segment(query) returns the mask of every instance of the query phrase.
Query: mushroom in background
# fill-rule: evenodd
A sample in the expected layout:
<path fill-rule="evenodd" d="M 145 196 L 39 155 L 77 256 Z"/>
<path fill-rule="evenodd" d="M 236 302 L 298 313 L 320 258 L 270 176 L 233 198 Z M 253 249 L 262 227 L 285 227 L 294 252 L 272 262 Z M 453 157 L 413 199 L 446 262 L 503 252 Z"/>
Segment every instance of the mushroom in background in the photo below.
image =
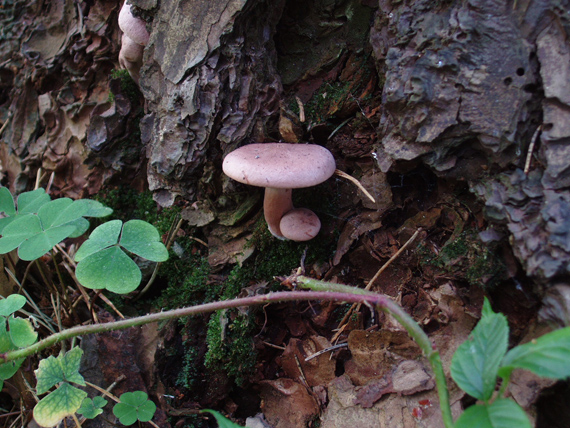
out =
<path fill-rule="evenodd" d="M 223 172 L 231 178 L 242 183 L 265 188 L 264 207 L 265 218 L 270 232 L 275 236 L 281 239 L 289 239 L 297 241 L 305 241 L 314 238 L 320 229 L 320 221 L 314 213 L 307 209 L 294 209 L 291 197 L 293 188 L 303 188 L 317 185 L 325 181 L 333 175 L 337 166 L 333 156 L 327 149 L 319 145 L 303 144 L 267 143 L 265 144 L 252 144 L 244 146 L 227 155 L 223 162 Z"/>
<path fill-rule="evenodd" d="M 120 66 L 128 71 L 133 80 L 138 83 L 140 75 L 139 74 L 142 63 L 144 47 L 148 44 L 150 35 L 146 28 L 146 24 L 144 20 L 136 17 L 132 14 L 131 7 L 125 0 L 120 12 L 118 20 L 119 26 L 123 33 L 121 41 L 121 49 L 119 55 L 119 62 Z"/>

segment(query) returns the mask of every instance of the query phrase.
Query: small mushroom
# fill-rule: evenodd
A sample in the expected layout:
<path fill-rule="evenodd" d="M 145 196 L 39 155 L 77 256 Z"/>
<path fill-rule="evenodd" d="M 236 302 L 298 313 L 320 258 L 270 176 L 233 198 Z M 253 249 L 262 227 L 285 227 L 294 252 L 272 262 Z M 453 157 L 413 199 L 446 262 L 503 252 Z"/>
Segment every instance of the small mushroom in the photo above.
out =
<path fill-rule="evenodd" d="M 119 62 L 121 66 L 127 70 L 133 79 L 138 83 L 139 79 L 139 72 L 142 65 L 143 54 L 144 48 L 148 43 L 150 35 L 146 28 L 146 24 L 144 20 L 136 17 L 132 14 L 131 6 L 125 1 L 120 11 L 118 20 L 120 29 L 124 32 L 121 41 L 121 49 L 119 55 Z"/>
<path fill-rule="evenodd" d="M 321 227 L 321 223 L 317 215 L 309 209 L 303 208 L 295 208 L 286 213 L 281 219 L 279 227 L 281 232 L 285 238 L 295 241 L 307 241 L 313 239 L 318 233 Z"/>
<path fill-rule="evenodd" d="M 281 230 L 280 223 L 284 215 L 294 209 L 291 197 L 293 188 L 303 188 L 317 185 L 325 181 L 333 175 L 336 168 L 334 157 L 327 149 L 319 145 L 303 144 L 267 143 L 265 144 L 252 144 L 244 146 L 227 155 L 223 162 L 223 170 L 226 175 L 242 183 L 265 188 L 264 209 L 265 218 L 271 233 L 281 239 L 294 239 L 292 232 L 287 237 Z M 313 212 L 314 217 L 318 219 Z"/>

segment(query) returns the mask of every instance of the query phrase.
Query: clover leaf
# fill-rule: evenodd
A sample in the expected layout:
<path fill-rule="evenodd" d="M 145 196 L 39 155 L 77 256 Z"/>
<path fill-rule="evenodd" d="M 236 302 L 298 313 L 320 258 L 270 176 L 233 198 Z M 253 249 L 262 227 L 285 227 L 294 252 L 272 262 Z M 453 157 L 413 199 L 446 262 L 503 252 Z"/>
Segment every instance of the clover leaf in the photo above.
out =
<path fill-rule="evenodd" d="M 74 201 L 68 198 L 62 198 L 51 201 L 43 189 L 37 189 L 31 192 L 24 192 L 18 198 L 18 205 L 16 209 L 12 196 L 6 188 L 2 187 L 0 191 L 0 212 L 4 212 L 8 217 L 0 219 L 0 232 L 2 236 L 0 240 L 0 253 L 6 253 L 18 248 L 18 255 L 20 259 L 29 261 L 37 259 L 49 251 L 56 245 L 68 237 L 77 237 L 84 233 L 89 227 L 89 223 L 84 217 L 102 217 L 110 214 L 113 211 L 95 200 L 83 199 Z"/>
<path fill-rule="evenodd" d="M 87 393 L 72 385 L 71 382 L 84 386 L 85 382 L 79 371 L 80 364 L 83 351 L 76 347 L 65 353 L 62 353 L 56 357 L 52 356 L 40 361 L 38 368 L 35 372 L 37 380 L 36 391 L 38 395 L 48 392 L 52 387 L 57 385 L 57 389 L 51 392 L 41 400 L 33 410 L 34 418 L 39 425 L 48 427 L 56 425 L 64 418 L 75 413 L 81 406 L 84 400 L 87 396 Z"/>
<path fill-rule="evenodd" d="M 14 318 L 13 313 L 22 308 L 26 303 L 25 297 L 18 295 L 11 295 L 0 301 L 0 354 L 12 350 L 29 346 L 37 341 L 37 334 L 29 320 L 15 317 Z M 8 379 L 14 375 L 25 359 L 19 359 L 17 360 L 0 364 L 0 390 L 3 384 L 3 381 Z"/>
<path fill-rule="evenodd" d="M 96 289 L 105 289 L 120 294 L 126 294 L 136 289 L 140 283 L 142 275 L 138 266 L 124 250 L 151 261 L 159 262 L 164 261 L 168 258 L 168 252 L 165 246 L 160 240 L 160 235 L 154 226 L 142 220 L 131 220 L 123 224 L 122 220 L 112 220 L 96 228 L 91 234 L 89 238 L 80 248 L 75 255 L 75 259 L 78 263 L 76 270 L 76 276 L 79 282 L 87 288 Z"/>
<path fill-rule="evenodd" d="M 97 396 L 92 399 L 90 398 L 85 398 L 82 403 L 80 408 L 77 411 L 77 413 L 82 415 L 88 419 L 93 419 L 97 416 L 103 413 L 103 407 L 107 404 L 107 400 L 99 396 Z"/>
<path fill-rule="evenodd" d="M 153 401 L 148 400 L 148 395 L 142 391 L 136 391 L 124 393 L 120 396 L 120 402 L 115 405 L 113 409 L 114 414 L 123 425 L 131 425 L 138 420 L 142 422 L 147 422 L 151 420 L 156 410 L 156 406 Z"/>

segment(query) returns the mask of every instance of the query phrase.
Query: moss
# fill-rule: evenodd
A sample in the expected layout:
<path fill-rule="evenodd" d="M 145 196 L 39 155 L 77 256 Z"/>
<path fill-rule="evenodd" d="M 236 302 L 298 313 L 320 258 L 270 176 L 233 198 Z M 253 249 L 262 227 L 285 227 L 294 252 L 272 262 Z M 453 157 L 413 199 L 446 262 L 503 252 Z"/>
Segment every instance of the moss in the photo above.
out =
<path fill-rule="evenodd" d="M 486 245 L 479 240 L 476 230 L 466 229 L 456 237 L 447 241 L 437 256 L 433 257 L 433 253 L 422 244 L 417 250 L 420 257 L 420 264 L 433 266 L 447 273 L 451 273 L 473 285 L 484 287 L 490 289 L 496 286 L 506 278 L 506 266 L 499 256 L 496 245 Z"/>
<path fill-rule="evenodd" d="M 103 219 L 106 221 L 116 219 L 127 221 L 133 219 L 138 219 L 146 221 L 154 225 L 159 231 L 161 235 L 168 233 L 180 211 L 179 207 L 172 207 L 160 210 L 152 197 L 152 192 L 149 191 L 139 192 L 127 186 L 119 186 L 115 188 L 109 188 L 97 194 L 96 200 L 108 206 L 114 210 L 112 215 Z"/>
<path fill-rule="evenodd" d="M 253 332 L 257 327 L 251 315 L 245 315 L 236 310 L 222 310 L 212 314 L 208 325 L 207 340 L 208 350 L 205 359 L 205 366 L 212 370 L 222 370 L 228 377 L 235 379 L 236 385 L 243 385 L 252 373 L 255 367 L 257 356 L 251 337 Z"/>
<path fill-rule="evenodd" d="M 119 79 L 121 93 L 127 96 L 133 105 L 137 105 L 140 104 L 141 93 L 139 88 L 137 84 L 130 75 L 127 70 L 123 69 L 115 69 L 111 71 L 111 79 Z M 115 95 L 112 90 L 109 93 L 109 101 L 113 103 Z"/>

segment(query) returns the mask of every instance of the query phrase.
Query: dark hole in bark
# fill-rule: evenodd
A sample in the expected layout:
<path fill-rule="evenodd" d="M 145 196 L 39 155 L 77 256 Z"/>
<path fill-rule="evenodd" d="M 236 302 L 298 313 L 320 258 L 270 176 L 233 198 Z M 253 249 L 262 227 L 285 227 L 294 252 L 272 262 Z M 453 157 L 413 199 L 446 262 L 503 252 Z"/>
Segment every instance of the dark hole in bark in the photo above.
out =
<path fill-rule="evenodd" d="M 553 386 L 544 390 L 537 401 L 536 406 L 537 411 L 536 428 L 567 428 L 570 423 L 570 406 L 567 405 L 570 400 L 570 382 L 566 380 L 558 382 Z"/>

